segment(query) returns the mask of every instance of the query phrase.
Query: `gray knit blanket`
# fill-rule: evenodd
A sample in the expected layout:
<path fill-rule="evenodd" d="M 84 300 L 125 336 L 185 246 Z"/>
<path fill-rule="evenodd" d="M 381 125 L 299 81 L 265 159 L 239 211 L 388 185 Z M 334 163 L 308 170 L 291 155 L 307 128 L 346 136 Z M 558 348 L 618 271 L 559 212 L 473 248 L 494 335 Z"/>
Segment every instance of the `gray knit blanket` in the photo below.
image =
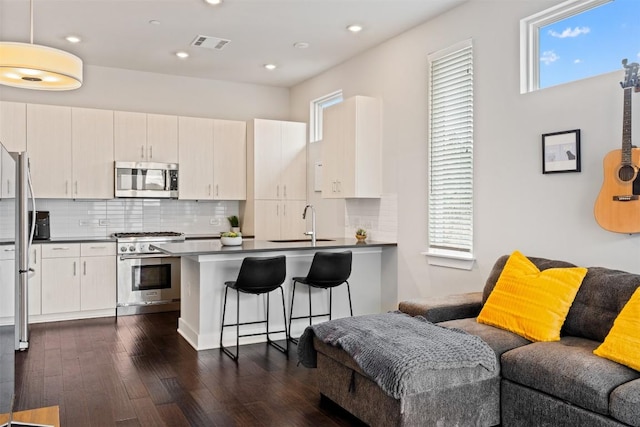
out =
<path fill-rule="evenodd" d="M 342 349 L 350 355 L 365 374 L 377 383 L 385 393 L 397 399 L 406 396 L 428 391 L 428 381 L 421 381 L 427 370 L 483 367 L 490 372 L 497 372 L 497 360 L 494 351 L 481 339 L 458 329 L 444 327 L 431 323 L 421 316 L 414 317 L 398 312 L 342 318 L 307 327 L 300 339 L 297 351 L 300 363 L 309 368 L 315 368 L 317 364 L 317 354 L 313 344 L 314 335 L 323 342 Z"/>

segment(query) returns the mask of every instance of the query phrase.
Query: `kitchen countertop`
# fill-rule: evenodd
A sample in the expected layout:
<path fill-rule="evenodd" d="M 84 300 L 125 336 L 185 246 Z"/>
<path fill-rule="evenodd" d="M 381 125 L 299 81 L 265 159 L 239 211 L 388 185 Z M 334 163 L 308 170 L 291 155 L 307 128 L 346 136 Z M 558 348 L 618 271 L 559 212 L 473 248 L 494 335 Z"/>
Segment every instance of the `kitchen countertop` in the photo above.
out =
<path fill-rule="evenodd" d="M 388 242 L 368 241 L 360 243 L 353 238 L 337 238 L 317 241 L 315 246 L 311 246 L 311 240 L 297 241 L 277 242 L 261 240 L 243 240 L 242 245 L 236 246 L 222 246 L 219 240 L 197 240 L 173 243 L 153 244 L 152 246 L 164 253 L 175 256 L 192 256 L 221 254 L 233 252 L 238 253 L 266 252 L 275 251 L 300 250 L 333 249 L 340 249 L 357 248 L 361 249 L 369 247 L 396 247 L 397 243 Z"/>
<path fill-rule="evenodd" d="M 32 244 L 58 244 L 81 243 L 110 242 L 115 242 L 118 240 L 113 237 L 103 237 L 84 236 L 80 237 L 57 237 L 45 240 L 34 240 Z M 199 234 L 187 235 L 185 236 L 186 240 L 219 240 L 221 235 L 217 234 Z M 14 239 L 0 239 L 0 245 L 11 245 L 15 243 Z M 252 239 L 254 236 L 243 236 L 247 239 Z"/>

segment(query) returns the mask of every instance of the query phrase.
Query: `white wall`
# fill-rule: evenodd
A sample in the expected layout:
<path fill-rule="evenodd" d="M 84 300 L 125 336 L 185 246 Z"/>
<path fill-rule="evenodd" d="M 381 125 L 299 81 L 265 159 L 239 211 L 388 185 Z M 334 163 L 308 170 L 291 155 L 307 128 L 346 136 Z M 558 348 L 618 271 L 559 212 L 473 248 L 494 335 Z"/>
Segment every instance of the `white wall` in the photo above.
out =
<path fill-rule="evenodd" d="M 0 86 L 0 100 L 119 110 L 236 120 L 247 120 L 252 118 L 289 119 L 289 90 L 284 88 L 192 78 L 104 67 L 85 65 L 83 86 L 77 90 L 60 92 L 50 91 L 38 91 Z"/>
<path fill-rule="evenodd" d="M 397 193 L 399 299 L 481 290 L 491 267 L 498 256 L 518 249 L 528 255 L 561 259 L 585 266 L 601 265 L 640 273 L 640 237 L 606 232 L 593 219 L 593 205 L 602 183 L 602 159 L 608 151 L 621 147 L 622 91 L 618 84 L 625 74 L 621 71 L 524 95 L 519 94 L 519 20 L 560 1 L 527 1 L 473 0 L 293 88 L 291 92 L 292 120 L 307 120 L 310 100 L 339 89 L 348 97 L 356 94 L 381 97 L 384 105 L 383 140 L 383 193 Z M 429 266 L 423 252 L 426 247 L 427 140 L 426 59 L 428 54 L 469 38 L 473 38 L 475 89 L 474 167 L 475 179 L 474 242 L 477 261 L 472 271 Z M 582 131 L 582 173 L 541 175 L 541 134 L 578 128 Z M 633 127 L 640 129 L 640 121 L 636 114 Z"/>

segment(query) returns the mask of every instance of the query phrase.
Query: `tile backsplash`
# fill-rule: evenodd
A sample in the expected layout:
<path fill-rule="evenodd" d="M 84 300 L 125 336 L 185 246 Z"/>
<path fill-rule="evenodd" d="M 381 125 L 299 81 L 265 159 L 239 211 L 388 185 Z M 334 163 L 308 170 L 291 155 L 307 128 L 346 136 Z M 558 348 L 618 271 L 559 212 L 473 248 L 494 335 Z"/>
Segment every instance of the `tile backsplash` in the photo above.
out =
<path fill-rule="evenodd" d="M 113 232 L 134 231 L 174 231 L 183 232 L 188 235 L 215 234 L 228 230 L 230 226 L 226 217 L 239 214 L 239 201 L 189 201 L 162 199 L 135 199 L 85 200 L 36 199 L 36 210 L 50 212 L 51 238 L 84 237 L 109 237 Z M 0 200 L 0 238 L 7 238 L 13 236 L 13 226 L 14 204 L 12 200 Z"/>
<path fill-rule="evenodd" d="M 357 228 L 363 228 L 367 230 L 368 237 L 372 240 L 387 241 L 397 241 L 397 195 L 395 194 L 383 194 L 381 198 L 377 199 L 347 199 L 345 205 L 345 225 L 344 236 L 347 238 L 353 237 Z"/>

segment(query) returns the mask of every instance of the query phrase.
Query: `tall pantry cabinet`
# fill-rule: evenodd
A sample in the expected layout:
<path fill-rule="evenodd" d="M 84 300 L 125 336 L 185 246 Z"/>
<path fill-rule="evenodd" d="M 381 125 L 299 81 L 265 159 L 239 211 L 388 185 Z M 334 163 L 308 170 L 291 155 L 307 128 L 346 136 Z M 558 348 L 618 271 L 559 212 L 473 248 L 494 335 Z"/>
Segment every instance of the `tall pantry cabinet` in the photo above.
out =
<path fill-rule="evenodd" d="M 259 119 L 255 119 L 247 122 L 247 200 L 243 207 L 242 220 L 242 229 L 245 234 L 253 234 L 256 239 L 266 240 L 285 239 L 302 239 L 307 226 L 301 216 L 307 201 L 306 189 L 306 169 L 307 165 L 306 138 L 306 123 Z"/>

